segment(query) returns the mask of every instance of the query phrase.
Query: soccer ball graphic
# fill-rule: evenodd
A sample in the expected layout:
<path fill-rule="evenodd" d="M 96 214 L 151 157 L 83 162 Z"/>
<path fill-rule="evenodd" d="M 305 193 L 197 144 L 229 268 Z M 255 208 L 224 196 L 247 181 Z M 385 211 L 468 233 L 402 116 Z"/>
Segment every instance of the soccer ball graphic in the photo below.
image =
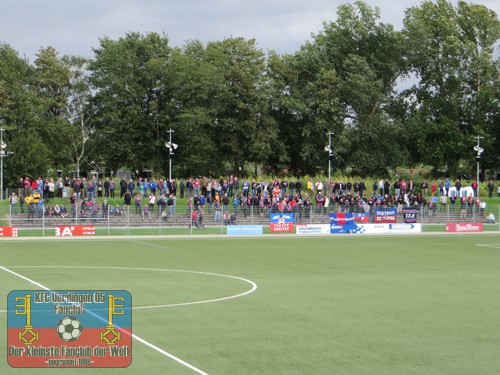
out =
<path fill-rule="evenodd" d="M 57 332 L 60 338 L 66 342 L 70 342 L 74 341 L 79 338 L 82 332 L 83 328 L 81 323 L 78 319 L 68 316 L 70 317 L 65 317 L 60 320 L 57 325 Z"/>

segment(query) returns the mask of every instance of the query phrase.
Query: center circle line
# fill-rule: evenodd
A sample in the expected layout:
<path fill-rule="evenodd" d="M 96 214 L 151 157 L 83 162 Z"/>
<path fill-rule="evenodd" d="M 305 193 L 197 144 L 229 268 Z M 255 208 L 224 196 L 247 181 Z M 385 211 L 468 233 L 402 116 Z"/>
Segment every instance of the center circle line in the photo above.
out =
<path fill-rule="evenodd" d="M 251 285 L 250 289 L 244 292 L 237 294 L 213 299 L 171 304 L 149 305 L 132 307 L 132 310 L 161 308 L 186 306 L 193 305 L 217 302 L 233 299 L 245 296 L 254 292 L 257 288 L 257 284 L 250 280 L 241 277 L 230 275 L 209 272 L 186 270 L 162 269 L 156 268 L 134 267 L 101 266 L 35 266 L 32 265 L 28 266 L 6 266 L 11 269 L 20 268 L 50 268 L 73 269 L 98 269 L 121 270 L 149 271 L 160 272 L 170 272 L 187 273 L 223 277 L 237 280 L 245 282 Z M 0 313 L 6 313 L 8 310 L 0 310 Z"/>

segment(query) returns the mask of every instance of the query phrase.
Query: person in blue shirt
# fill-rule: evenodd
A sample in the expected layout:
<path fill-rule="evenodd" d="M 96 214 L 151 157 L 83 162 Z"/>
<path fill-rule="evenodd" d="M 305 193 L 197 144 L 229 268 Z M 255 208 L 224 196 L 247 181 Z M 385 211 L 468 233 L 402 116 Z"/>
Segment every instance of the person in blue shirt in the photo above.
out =
<path fill-rule="evenodd" d="M 203 212 L 204 212 L 204 206 L 206 203 L 206 199 L 204 195 L 202 193 L 199 198 L 200 202 L 200 211 Z"/>
<path fill-rule="evenodd" d="M 40 199 L 38 203 L 38 217 L 41 218 L 43 216 L 45 207 L 44 204 L 44 203 L 43 199 Z"/>
<path fill-rule="evenodd" d="M 234 213 L 237 213 L 240 202 L 240 200 L 238 196 L 236 195 L 234 195 L 233 199 L 233 203 Z"/>
<path fill-rule="evenodd" d="M 436 195 L 432 195 L 430 199 L 429 206 L 429 216 L 433 216 L 433 215 L 436 211 L 437 210 L 438 198 Z"/>
<path fill-rule="evenodd" d="M 147 178 L 145 179 L 144 180 L 143 184 L 144 190 L 144 194 L 147 195 L 149 194 L 149 190 L 151 186 L 151 185 Z"/>
<path fill-rule="evenodd" d="M 173 216 L 175 213 L 176 202 L 176 198 L 174 194 L 171 194 L 167 201 L 167 204 L 169 208 L 169 212 L 170 216 Z"/>
<path fill-rule="evenodd" d="M 127 186 L 127 187 L 130 192 L 131 195 L 134 196 L 134 191 L 136 186 L 135 185 L 134 181 L 131 178 Z"/>

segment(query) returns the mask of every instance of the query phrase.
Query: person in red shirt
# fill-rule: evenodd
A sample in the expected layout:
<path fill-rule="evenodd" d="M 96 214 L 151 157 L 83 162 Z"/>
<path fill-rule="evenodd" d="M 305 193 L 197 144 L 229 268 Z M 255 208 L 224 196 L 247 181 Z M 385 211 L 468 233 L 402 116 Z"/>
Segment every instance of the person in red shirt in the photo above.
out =
<path fill-rule="evenodd" d="M 435 182 L 433 182 L 431 186 L 431 195 L 435 195 L 435 194 L 437 190 L 437 183 Z"/>
<path fill-rule="evenodd" d="M 474 197 L 478 197 L 478 188 L 479 186 L 477 181 L 475 180 L 474 180 L 471 185 L 471 186 L 473 190 Z"/>
<path fill-rule="evenodd" d="M 191 215 L 191 222 L 189 226 L 191 227 L 193 224 L 196 227 L 198 227 L 198 217 L 196 209 L 193 209 Z"/>

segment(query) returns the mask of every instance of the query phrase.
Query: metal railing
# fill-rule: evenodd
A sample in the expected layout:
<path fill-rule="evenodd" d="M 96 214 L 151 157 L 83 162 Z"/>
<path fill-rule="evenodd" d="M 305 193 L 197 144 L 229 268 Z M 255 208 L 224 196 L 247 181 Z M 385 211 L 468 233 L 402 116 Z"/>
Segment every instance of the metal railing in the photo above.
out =
<path fill-rule="evenodd" d="M 225 226 L 235 224 L 246 225 L 268 225 L 271 212 L 294 213 L 294 222 L 298 224 L 329 224 L 329 213 L 364 213 L 370 216 L 369 222 L 373 222 L 375 208 L 389 208 L 374 206 L 364 208 L 353 205 L 342 205 L 334 204 L 327 207 L 312 205 L 308 207 L 297 205 L 291 210 L 278 211 L 276 207 L 261 207 L 253 205 L 223 206 L 217 212 L 213 206 L 197 207 L 197 212 L 201 213 L 202 225 L 198 225 L 199 218 L 194 223 L 192 217 L 192 209 L 188 207 L 152 206 L 147 205 L 135 206 L 127 206 L 119 205 L 114 207 L 97 205 L 93 206 L 83 205 L 81 201 L 76 204 L 57 208 L 48 204 L 17 204 L 0 207 L 0 226 L 16 226 L 21 229 L 40 229 L 44 235 L 49 234 L 58 226 L 92 226 L 103 234 L 130 234 L 138 229 L 148 229 L 159 234 L 166 234 L 180 228 L 187 229 L 189 234 L 198 228 L 214 228 L 223 233 Z M 414 205 L 410 207 L 396 207 L 398 222 L 404 222 L 403 208 L 414 208 L 417 213 L 417 222 L 426 225 L 441 225 L 451 222 L 480 222 L 487 223 L 486 217 L 491 211 L 495 217 L 496 230 L 500 230 L 500 204 L 488 204 L 485 209 L 474 204 L 462 207 L 458 202 L 454 205 L 449 204 L 432 208 L 427 205 Z"/>

